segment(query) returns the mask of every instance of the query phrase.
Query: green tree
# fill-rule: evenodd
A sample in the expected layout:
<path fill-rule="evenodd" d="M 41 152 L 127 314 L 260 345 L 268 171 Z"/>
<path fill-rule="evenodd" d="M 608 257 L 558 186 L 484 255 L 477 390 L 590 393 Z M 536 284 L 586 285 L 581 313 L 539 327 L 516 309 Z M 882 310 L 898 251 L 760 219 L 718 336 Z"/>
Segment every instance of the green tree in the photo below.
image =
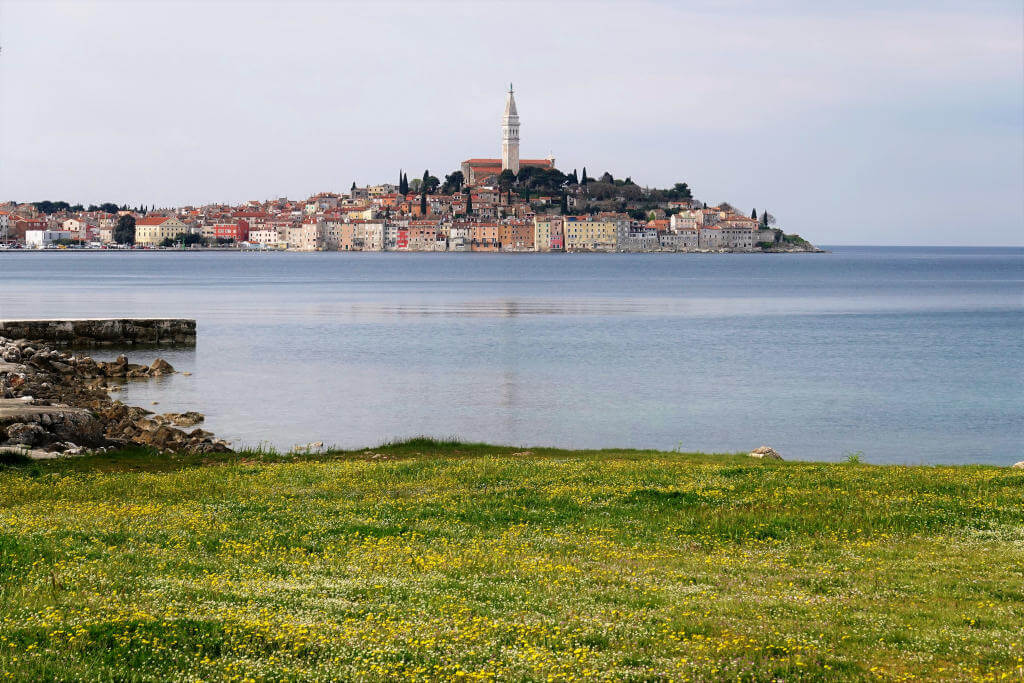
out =
<path fill-rule="evenodd" d="M 752 211 L 750 218 L 756 220 L 758 219 L 756 208 L 755 207 Z"/>
<path fill-rule="evenodd" d="M 113 232 L 113 239 L 117 244 L 128 245 L 135 245 L 135 218 L 129 214 L 120 216 Z"/>
<path fill-rule="evenodd" d="M 471 193 L 467 193 L 466 212 L 466 216 L 471 216 L 473 213 L 472 201 L 472 197 Z"/>
<path fill-rule="evenodd" d="M 563 193 L 562 191 L 560 199 L 560 211 L 562 215 L 568 214 L 568 210 L 567 197 L 564 191 Z"/>
<path fill-rule="evenodd" d="M 104 212 L 113 214 L 117 213 L 119 209 L 116 204 L 108 202 L 99 205 L 98 209 Z"/>
<path fill-rule="evenodd" d="M 515 183 L 516 177 L 515 173 L 509 169 L 504 169 L 498 177 L 498 183 L 501 191 L 506 191 Z"/>
<path fill-rule="evenodd" d="M 441 189 L 441 193 L 450 195 L 461 191 L 464 183 L 464 176 L 461 170 L 457 170 L 447 175 L 446 174 L 444 183 Z"/>
<path fill-rule="evenodd" d="M 350 190 L 350 192 L 355 192 L 357 186 L 355 181 L 353 181 Z"/>
<path fill-rule="evenodd" d="M 425 170 L 422 180 L 421 179 L 420 191 L 427 194 L 432 194 L 436 192 L 440 185 L 440 181 L 437 177 L 430 175 L 429 170 Z"/>
<path fill-rule="evenodd" d="M 582 186 L 586 186 L 590 180 L 587 175 L 586 167 L 583 167 L 581 177 L 579 183 Z"/>
<path fill-rule="evenodd" d="M 420 214 L 424 217 L 427 213 L 427 205 L 426 192 L 420 194 Z"/>

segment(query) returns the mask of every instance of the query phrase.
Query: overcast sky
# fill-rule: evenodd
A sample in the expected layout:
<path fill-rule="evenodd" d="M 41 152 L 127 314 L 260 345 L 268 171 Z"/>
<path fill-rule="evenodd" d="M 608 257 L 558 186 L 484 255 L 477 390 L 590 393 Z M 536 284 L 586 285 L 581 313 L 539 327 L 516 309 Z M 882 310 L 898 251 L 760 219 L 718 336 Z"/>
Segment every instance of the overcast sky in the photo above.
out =
<path fill-rule="evenodd" d="M 785 228 L 823 244 L 1024 244 L 1024 7 L 1020 0 L 947 2 L 536 2 L 491 3 L 365 2 L 50 2 L 0 0 L 0 199 L 171 205 L 229 202 L 347 190 L 351 183 L 397 182 L 400 167 L 416 178 L 426 167 L 441 178 L 467 157 L 500 156 L 500 118 L 509 81 L 515 83 L 524 158 L 555 154 L 560 169 L 629 176 L 642 185 L 665 186 L 683 180 L 707 203 L 730 202 L 744 210 L 768 208 Z"/>

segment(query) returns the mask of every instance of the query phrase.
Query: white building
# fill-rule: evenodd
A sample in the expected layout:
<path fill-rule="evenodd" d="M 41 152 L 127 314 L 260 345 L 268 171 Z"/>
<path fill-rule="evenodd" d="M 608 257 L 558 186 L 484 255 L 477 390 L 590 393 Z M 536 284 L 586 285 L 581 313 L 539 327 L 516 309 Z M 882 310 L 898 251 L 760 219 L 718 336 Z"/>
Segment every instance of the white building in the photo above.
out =
<path fill-rule="evenodd" d="M 60 239 L 72 239 L 72 233 L 68 231 L 58 230 L 28 230 L 25 234 L 25 242 L 28 247 L 41 249 Z"/>
<path fill-rule="evenodd" d="M 286 240 L 282 238 L 277 229 L 271 228 L 266 228 L 258 230 L 251 230 L 249 234 L 249 243 L 270 247 L 278 247 L 286 245 Z"/>

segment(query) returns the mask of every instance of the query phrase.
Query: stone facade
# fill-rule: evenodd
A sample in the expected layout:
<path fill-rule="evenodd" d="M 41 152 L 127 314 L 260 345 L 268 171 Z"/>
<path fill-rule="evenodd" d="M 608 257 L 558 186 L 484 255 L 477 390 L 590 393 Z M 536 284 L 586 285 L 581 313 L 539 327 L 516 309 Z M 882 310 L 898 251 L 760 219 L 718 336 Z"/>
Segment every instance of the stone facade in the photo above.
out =
<path fill-rule="evenodd" d="M 0 320 L 0 336 L 15 339 L 25 339 L 83 347 L 147 345 L 179 345 L 194 346 L 196 342 L 196 321 L 189 319 L 84 319 L 80 320 Z"/>
<path fill-rule="evenodd" d="M 502 127 L 503 134 L 502 145 L 502 170 L 510 170 L 514 173 L 519 173 L 519 119 L 511 85 L 510 83 Z"/>

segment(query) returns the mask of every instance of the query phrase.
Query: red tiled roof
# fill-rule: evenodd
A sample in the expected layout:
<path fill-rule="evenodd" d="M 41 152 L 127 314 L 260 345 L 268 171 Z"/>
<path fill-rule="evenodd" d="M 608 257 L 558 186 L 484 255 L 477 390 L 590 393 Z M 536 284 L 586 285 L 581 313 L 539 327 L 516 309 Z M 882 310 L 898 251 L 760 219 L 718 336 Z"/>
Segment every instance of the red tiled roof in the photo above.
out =
<path fill-rule="evenodd" d="M 153 226 L 160 225 L 174 217 L 164 216 L 146 216 L 141 218 L 136 219 L 136 226 Z"/>

